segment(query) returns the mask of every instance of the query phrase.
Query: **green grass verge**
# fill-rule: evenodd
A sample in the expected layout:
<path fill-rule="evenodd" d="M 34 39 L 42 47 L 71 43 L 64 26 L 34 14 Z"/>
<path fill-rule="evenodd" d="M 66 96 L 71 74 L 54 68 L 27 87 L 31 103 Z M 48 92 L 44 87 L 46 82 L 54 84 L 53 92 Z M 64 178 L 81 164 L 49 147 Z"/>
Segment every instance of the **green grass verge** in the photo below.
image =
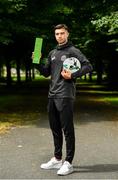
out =
<path fill-rule="evenodd" d="M 39 82 L 37 81 L 31 83 L 27 85 L 20 87 L 13 86 L 11 89 L 3 88 L 0 89 L 0 133 L 4 133 L 8 131 L 10 127 L 16 126 L 33 125 L 37 125 L 40 121 L 41 116 L 47 112 L 47 99 L 48 83 L 46 79 L 45 82 L 42 78 Z M 113 107 L 117 108 L 118 106 L 118 92 L 112 91 L 107 91 L 103 86 L 99 86 L 91 83 L 85 82 L 80 82 L 79 85 L 79 92 L 78 101 L 81 96 L 81 92 L 85 98 L 86 99 L 87 97 L 86 103 L 88 102 L 93 103 L 93 102 L 97 104 L 97 106 L 102 103 L 111 107 L 113 106 Z"/>

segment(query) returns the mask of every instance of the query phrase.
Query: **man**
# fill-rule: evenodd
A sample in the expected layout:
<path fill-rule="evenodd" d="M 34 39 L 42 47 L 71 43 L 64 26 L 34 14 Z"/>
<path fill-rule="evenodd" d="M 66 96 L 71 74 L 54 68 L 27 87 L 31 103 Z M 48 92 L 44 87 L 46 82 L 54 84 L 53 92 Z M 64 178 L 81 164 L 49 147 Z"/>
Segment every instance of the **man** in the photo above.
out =
<path fill-rule="evenodd" d="M 66 175 L 72 173 L 73 171 L 72 161 L 73 161 L 75 150 L 75 136 L 73 118 L 73 103 L 75 96 L 75 82 L 76 78 L 80 77 L 85 74 L 90 72 L 92 69 L 92 67 L 90 63 L 83 54 L 68 41 L 69 34 L 68 27 L 64 24 L 60 24 L 56 26 L 55 26 L 54 30 L 55 34 L 55 37 L 58 44 L 56 48 L 49 53 L 48 60 L 46 64 L 45 65 L 41 64 L 40 65 L 40 73 L 46 77 L 51 76 L 51 80 L 50 85 L 48 97 L 49 101 L 48 106 L 48 110 L 50 127 L 52 131 L 54 142 L 54 157 L 49 161 L 47 163 L 41 164 L 41 168 L 44 169 L 59 169 L 57 172 L 58 175 Z M 63 69 L 63 63 L 67 58 L 71 58 L 72 57 L 76 58 L 80 61 L 81 65 L 81 69 L 73 73 L 69 70 L 67 70 Z M 66 161 L 62 162 L 62 153 L 63 137 L 63 133 L 64 133 L 66 144 L 66 155 L 65 160 Z"/>

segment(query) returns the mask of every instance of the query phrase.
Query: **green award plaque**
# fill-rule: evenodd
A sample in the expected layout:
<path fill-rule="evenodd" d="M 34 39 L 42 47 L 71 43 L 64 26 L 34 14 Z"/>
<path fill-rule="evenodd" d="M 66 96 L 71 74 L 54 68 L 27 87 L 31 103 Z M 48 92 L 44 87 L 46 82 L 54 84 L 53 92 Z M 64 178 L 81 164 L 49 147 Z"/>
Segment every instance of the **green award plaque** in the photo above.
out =
<path fill-rule="evenodd" d="M 39 64 L 40 63 L 41 53 L 42 45 L 43 39 L 41 38 L 36 38 L 35 43 L 34 50 L 34 54 L 33 63 Z"/>

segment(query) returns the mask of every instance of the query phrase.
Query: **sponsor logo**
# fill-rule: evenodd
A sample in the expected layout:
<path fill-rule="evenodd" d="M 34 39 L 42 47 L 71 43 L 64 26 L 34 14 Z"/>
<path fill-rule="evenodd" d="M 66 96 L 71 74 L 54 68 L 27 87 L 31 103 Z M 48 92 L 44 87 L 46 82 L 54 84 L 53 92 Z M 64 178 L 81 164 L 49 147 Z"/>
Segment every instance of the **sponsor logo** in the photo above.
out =
<path fill-rule="evenodd" d="M 61 61 L 65 61 L 66 57 L 67 59 L 66 55 L 62 55 L 64 56 L 61 56 Z"/>
<path fill-rule="evenodd" d="M 53 56 L 52 58 L 51 56 L 51 61 L 54 61 L 55 60 L 55 56 Z"/>

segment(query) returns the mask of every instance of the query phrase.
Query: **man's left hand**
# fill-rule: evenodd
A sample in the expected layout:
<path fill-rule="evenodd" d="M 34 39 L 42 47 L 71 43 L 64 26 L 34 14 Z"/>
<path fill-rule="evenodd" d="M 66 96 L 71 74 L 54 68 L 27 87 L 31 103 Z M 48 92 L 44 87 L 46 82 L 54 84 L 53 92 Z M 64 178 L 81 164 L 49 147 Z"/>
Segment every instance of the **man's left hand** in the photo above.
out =
<path fill-rule="evenodd" d="M 71 72 L 72 71 L 68 70 L 63 69 L 61 73 L 61 75 L 62 75 L 64 79 L 71 79 Z"/>

